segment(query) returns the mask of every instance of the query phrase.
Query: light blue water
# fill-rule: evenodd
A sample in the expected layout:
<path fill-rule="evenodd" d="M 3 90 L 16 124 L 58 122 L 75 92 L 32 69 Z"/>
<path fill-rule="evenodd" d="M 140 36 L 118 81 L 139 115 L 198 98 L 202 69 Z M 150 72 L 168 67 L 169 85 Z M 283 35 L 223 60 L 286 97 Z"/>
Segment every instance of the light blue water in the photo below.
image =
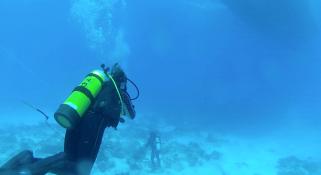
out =
<path fill-rule="evenodd" d="M 302 155 L 320 160 L 320 151 L 316 149 L 320 145 L 321 123 L 321 17 L 321 0 L 260 0 L 256 1 L 246 0 L 174 0 L 152 1 L 137 0 L 133 1 L 121 0 L 75 0 L 71 1 L 59 0 L 52 1 L 44 0 L 1 0 L 0 5 L 0 72 L 2 76 L 0 89 L 1 95 L 0 121 L 23 122 L 31 123 L 39 120 L 39 116 L 20 102 L 25 100 L 52 114 L 83 76 L 103 63 L 111 65 L 115 62 L 120 62 L 127 72 L 128 76 L 136 82 L 141 91 L 141 97 L 136 103 L 137 113 L 149 119 L 155 117 L 163 119 L 174 126 L 227 134 L 239 137 L 257 139 L 268 138 L 269 142 L 282 141 L 284 147 L 295 144 L 302 149 Z"/>

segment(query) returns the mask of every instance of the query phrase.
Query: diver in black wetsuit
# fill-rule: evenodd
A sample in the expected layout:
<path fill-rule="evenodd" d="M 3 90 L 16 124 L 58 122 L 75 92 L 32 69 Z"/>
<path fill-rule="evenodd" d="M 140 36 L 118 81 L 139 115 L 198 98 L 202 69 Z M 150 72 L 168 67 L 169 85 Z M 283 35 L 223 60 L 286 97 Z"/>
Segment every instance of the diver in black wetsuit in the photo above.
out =
<path fill-rule="evenodd" d="M 100 146 L 104 132 L 106 127 L 112 127 L 116 128 L 121 119 L 120 120 L 121 110 L 120 101 L 115 88 L 111 81 L 108 81 L 104 86 L 92 108 L 88 111 L 86 115 L 75 128 L 66 131 L 65 140 L 64 153 L 68 156 L 68 160 L 77 164 L 77 170 L 81 168 L 81 172 L 88 175 L 96 159 Z M 113 70 L 112 75 L 119 89 L 125 90 L 124 87 L 126 87 L 127 79 L 125 74 L 119 67 L 115 67 L 111 70 Z"/>
<path fill-rule="evenodd" d="M 156 131 L 152 131 L 151 133 L 150 131 L 150 135 L 146 144 L 145 143 L 145 147 L 150 147 L 151 149 L 151 164 L 153 169 L 156 169 L 161 167 L 160 154 L 161 140 L 159 135 Z M 156 158 L 156 163 L 155 161 Z"/>
<path fill-rule="evenodd" d="M 122 110 L 121 103 L 116 91 L 116 89 L 111 81 L 107 81 L 104 85 L 95 102 L 80 121 L 74 129 L 67 129 L 65 136 L 64 151 L 63 153 L 59 153 L 50 157 L 42 159 L 38 158 L 34 158 L 31 151 L 24 151 L 19 154 L 10 160 L 0 168 L 0 175 L 5 174 L 12 175 L 17 174 L 42 175 L 49 172 L 61 175 L 89 175 L 96 159 L 100 147 L 104 132 L 106 127 L 117 127 L 119 123 L 125 121 L 120 117 Z M 131 100 L 126 90 L 127 78 L 124 72 L 117 63 L 115 64 L 112 69 L 111 75 L 115 81 L 124 101 L 126 110 L 134 118 L 135 112 L 130 101 Z"/>

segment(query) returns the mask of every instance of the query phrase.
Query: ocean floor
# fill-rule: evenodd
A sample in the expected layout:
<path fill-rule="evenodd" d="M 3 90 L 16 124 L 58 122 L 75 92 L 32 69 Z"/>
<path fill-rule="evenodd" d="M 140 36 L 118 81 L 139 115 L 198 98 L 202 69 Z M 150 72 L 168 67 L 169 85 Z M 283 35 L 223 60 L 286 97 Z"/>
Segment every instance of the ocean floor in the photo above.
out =
<path fill-rule="evenodd" d="M 153 123 L 146 121 L 130 121 L 119 126 L 117 130 L 110 128 L 106 130 L 103 142 L 95 165 L 92 174 L 97 175 L 145 175 L 149 174 L 162 175 L 243 175 L 321 175 L 321 160 L 316 158 L 311 150 L 311 155 L 305 154 L 310 148 L 302 150 L 294 145 L 288 145 L 281 141 L 273 141 L 279 139 L 270 139 L 264 138 L 258 139 L 248 138 L 244 138 L 204 131 L 200 131 L 195 129 L 191 130 L 172 126 L 164 122 Z M 8 125 L 1 128 L 0 137 L 0 163 L 2 164 L 18 152 L 28 149 L 33 150 L 36 157 L 44 157 L 63 151 L 64 130 L 53 122 L 49 124 L 42 122 L 37 124 Z M 151 130 L 157 130 L 160 134 L 162 138 L 161 157 L 161 169 L 152 169 L 150 161 L 150 150 L 143 148 Z"/>

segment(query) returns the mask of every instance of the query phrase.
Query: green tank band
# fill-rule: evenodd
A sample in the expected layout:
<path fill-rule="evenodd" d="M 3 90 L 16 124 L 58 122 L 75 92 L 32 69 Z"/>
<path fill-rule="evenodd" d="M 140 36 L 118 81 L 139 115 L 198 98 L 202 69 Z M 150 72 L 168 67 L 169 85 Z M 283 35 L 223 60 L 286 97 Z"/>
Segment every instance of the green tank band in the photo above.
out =
<path fill-rule="evenodd" d="M 64 103 L 65 104 L 71 107 L 75 110 L 76 110 L 80 117 L 84 116 L 83 115 L 86 111 L 90 105 L 91 104 L 91 100 L 83 93 L 78 91 L 74 91 L 67 99 Z"/>
<path fill-rule="evenodd" d="M 77 91 L 81 92 L 87 96 L 90 100 L 92 103 L 95 99 L 95 98 L 88 89 L 82 86 L 78 86 L 72 91 Z"/>
<path fill-rule="evenodd" d="M 97 96 L 101 89 L 103 84 L 102 84 L 100 80 L 94 76 L 87 76 L 80 84 L 79 86 L 83 87 L 89 90 L 93 97 L 95 98 Z"/>
<path fill-rule="evenodd" d="M 105 80 L 100 76 L 94 73 L 91 73 L 86 76 L 92 76 L 99 80 L 102 86 Z"/>

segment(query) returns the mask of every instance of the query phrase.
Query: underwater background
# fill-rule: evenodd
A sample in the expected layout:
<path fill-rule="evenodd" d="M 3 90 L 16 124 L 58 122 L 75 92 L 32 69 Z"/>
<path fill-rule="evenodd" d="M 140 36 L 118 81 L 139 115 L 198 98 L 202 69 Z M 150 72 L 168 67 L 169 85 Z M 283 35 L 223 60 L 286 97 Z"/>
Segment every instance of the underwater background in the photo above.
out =
<path fill-rule="evenodd" d="M 145 0 L 0 0 L 0 71 L 1 75 L 0 128 L 0 160 L 1 164 L 20 151 L 27 149 L 33 150 L 36 156 L 42 157 L 51 155 L 63 150 L 64 130 L 55 123 L 53 114 L 78 83 L 91 71 L 98 68 L 103 63 L 110 66 L 118 61 L 125 69 L 128 76 L 140 87 L 141 97 L 134 102 L 137 113 L 136 119 L 120 125 L 117 131 L 110 129 L 106 130 L 104 140 L 92 174 L 124 175 L 129 174 L 172 174 L 187 175 L 191 174 L 214 175 L 321 175 L 321 0 L 165 0 L 161 1 Z M 161 156 L 162 168 L 155 171 L 150 168 L 149 155 L 140 149 L 148 137 L 149 130 L 157 129 L 163 140 Z M 23 103 L 24 101 L 37 107 L 49 114 L 51 127 L 46 124 L 43 116 Z M 135 94 L 135 89 L 129 86 L 131 94 Z"/>

